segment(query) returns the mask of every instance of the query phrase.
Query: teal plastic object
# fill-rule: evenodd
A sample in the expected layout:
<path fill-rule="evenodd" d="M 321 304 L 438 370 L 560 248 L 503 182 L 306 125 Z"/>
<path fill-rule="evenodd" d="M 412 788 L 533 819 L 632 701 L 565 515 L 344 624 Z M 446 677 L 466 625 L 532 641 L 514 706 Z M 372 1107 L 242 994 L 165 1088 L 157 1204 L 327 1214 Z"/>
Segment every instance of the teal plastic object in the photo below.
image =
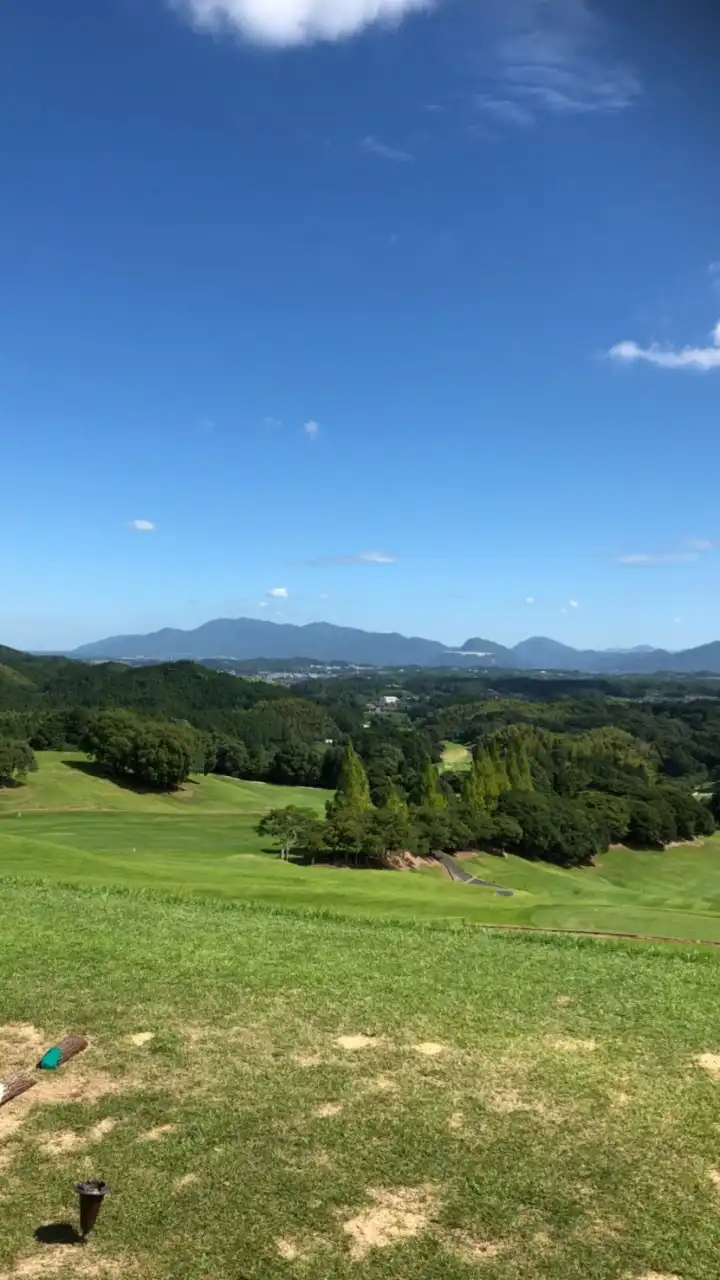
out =
<path fill-rule="evenodd" d="M 38 1069 L 55 1069 L 59 1066 L 62 1056 L 62 1050 L 58 1047 L 52 1047 L 43 1055 L 38 1064 Z"/>

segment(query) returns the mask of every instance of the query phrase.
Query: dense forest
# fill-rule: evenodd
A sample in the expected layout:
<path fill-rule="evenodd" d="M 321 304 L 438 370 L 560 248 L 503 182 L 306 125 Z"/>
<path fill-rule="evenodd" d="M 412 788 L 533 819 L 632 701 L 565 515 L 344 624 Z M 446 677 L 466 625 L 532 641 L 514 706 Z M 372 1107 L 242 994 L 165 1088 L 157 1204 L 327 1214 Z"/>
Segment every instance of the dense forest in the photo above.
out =
<path fill-rule="evenodd" d="M 512 676 L 438 671 L 351 674 L 294 682 L 291 688 L 183 662 L 142 667 L 35 657 L 0 647 L 0 786 L 20 785 L 42 749 L 82 750 L 110 775 L 145 788 L 175 789 L 193 772 L 209 772 L 288 785 L 316 786 L 328 789 L 327 820 L 321 822 L 295 805 L 267 816 L 265 827 L 286 853 L 291 847 L 343 857 L 380 858 L 404 848 L 419 852 L 473 848 L 515 852 L 568 866 L 585 864 L 615 841 L 652 848 L 710 833 L 720 809 L 720 689 L 715 681 Z M 467 745 L 472 755 L 470 768 L 456 772 L 439 767 L 446 741 Z"/>

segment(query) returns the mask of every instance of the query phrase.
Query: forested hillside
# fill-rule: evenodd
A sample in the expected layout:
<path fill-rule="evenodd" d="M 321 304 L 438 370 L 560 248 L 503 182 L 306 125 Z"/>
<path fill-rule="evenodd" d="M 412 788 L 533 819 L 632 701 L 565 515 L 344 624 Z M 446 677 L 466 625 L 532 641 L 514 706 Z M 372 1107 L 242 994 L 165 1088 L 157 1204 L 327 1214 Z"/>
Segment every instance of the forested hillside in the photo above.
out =
<path fill-rule="evenodd" d="M 394 676 L 391 687 L 382 673 L 303 681 L 287 688 L 261 680 L 244 679 L 187 662 L 138 667 L 32 656 L 0 648 L 0 784 L 17 785 L 34 764 L 33 752 L 49 749 L 84 750 L 98 769 L 131 785 L 164 789 L 176 788 L 193 771 L 292 785 L 324 787 L 335 794 L 324 827 L 295 814 L 291 842 L 346 857 L 382 856 L 407 848 L 423 851 L 477 848 L 513 851 L 569 865 L 585 863 L 615 841 L 657 847 L 711 832 L 716 808 L 715 789 L 720 773 L 720 697 L 712 683 L 455 675 L 441 672 Z M 470 748 L 472 767 L 461 772 L 438 768 L 447 740 Z M 278 833 L 286 819 L 274 818 Z"/>

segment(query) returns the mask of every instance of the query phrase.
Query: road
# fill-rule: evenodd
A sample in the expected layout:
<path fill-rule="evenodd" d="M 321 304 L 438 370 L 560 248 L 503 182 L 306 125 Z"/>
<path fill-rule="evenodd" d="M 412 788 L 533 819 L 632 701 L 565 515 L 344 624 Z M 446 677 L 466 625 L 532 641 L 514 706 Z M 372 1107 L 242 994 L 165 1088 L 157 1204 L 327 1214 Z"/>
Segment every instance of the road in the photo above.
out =
<path fill-rule="evenodd" d="M 436 853 L 435 857 L 445 868 L 452 879 L 460 883 L 493 888 L 498 896 L 510 897 L 514 895 L 513 891 L 505 888 L 495 883 L 477 877 L 468 873 L 456 860 L 446 853 Z"/>

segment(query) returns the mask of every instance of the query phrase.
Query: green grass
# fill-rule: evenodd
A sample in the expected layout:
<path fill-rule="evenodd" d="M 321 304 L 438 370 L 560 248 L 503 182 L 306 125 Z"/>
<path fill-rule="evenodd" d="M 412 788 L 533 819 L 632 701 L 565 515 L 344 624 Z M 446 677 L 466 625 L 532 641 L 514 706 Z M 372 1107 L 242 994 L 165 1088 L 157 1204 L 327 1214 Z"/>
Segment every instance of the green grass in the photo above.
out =
<path fill-rule="evenodd" d="M 472 756 L 470 750 L 466 746 L 445 741 L 444 745 L 440 767 L 442 771 L 462 771 L 469 770 L 472 762 Z"/>
<path fill-rule="evenodd" d="M 613 850 L 599 859 L 597 868 L 568 871 L 516 858 L 480 855 L 467 865 L 479 876 L 516 890 L 512 898 L 500 898 L 490 889 L 451 884 L 436 868 L 407 873 L 280 864 L 273 848 L 255 834 L 258 817 L 271 806 L 306 803 L 321 813 L 328 793 L 309 789 L 274 787 L 211 776 L 194 780 L 174 796 L 138 794 L 86 771 L 80 755 L 41 753 L 39 773 L 31 775 L 27 786 L 0 793 L 0 873 L 78 884 L 157 888 L 189 895 L 200 894 L 302 908 L 318 908 L 352 916 L 400 919 L 461 919 L 477 923 L 630 933 L 720 942 L 720 837 L 659 853 Z"/>
<path fill-rule="evenodd" d="M 649 1275 L 716 1280 L 719 1207 L 717 1113 L 720 1036 L 717 1026 L 718 959 L 713 952 L 683 954 L 597 942 L 515 937 L 472 930 L 294 916 L 236 904 L 0 881 L 0 1054 L 6 1068 L 30 1068 L 41 1048 L 71 1030 L 87 1034 L 91 1050 L 0 1112 L 0 1276 L 18 1280 L 96 1276 L 146 1280 L 293 1280 L 309 1276 L 338 1280 L 635 1280 Z M 37 1227 L 77 1220 L 73 1184 L 80 1177 L 105 1177 L 113 1191 L 86 1249 L 36 1244 Z M 355 1050 L 340 1037 L 370 1037 Z"/>

